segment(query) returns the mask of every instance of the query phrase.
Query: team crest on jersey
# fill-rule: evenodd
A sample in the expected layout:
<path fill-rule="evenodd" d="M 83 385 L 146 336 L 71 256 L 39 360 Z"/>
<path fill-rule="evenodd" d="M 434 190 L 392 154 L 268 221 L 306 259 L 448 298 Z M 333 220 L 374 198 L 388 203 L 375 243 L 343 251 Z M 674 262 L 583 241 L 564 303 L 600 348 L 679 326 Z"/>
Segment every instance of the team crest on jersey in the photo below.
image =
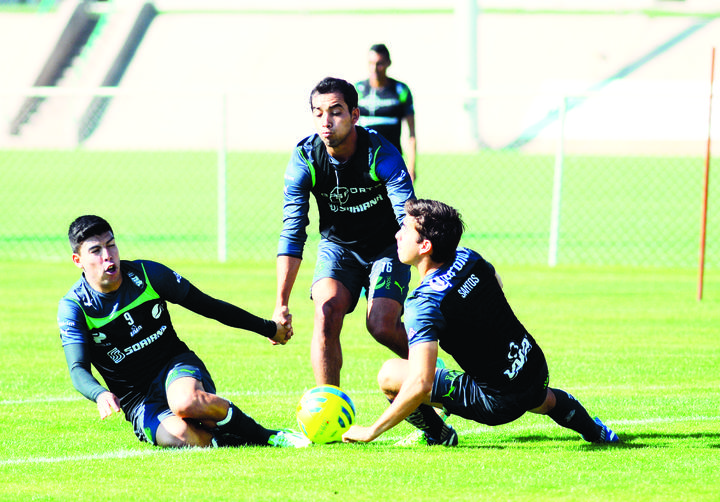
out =
<path fill-rule="evenodd" d="M 151 312 L 153 317 L 153 318 L 158 319 L 162 315 L 164 308 L 163 310 L 163 306 L 161 303 L 157 303 L 159 304 L 154 305 Z"/>

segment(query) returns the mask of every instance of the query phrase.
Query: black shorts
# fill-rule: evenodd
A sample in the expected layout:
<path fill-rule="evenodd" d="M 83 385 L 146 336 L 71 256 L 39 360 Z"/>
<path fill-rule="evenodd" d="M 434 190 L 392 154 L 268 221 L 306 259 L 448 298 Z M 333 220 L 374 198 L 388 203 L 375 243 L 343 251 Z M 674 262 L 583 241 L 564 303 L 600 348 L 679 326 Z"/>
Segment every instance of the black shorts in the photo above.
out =
<path fill-rule="evenodd" d="M 350 307 L 347 313 L 353 312 L 364 288 L 368 299 L 379 298 L 390 298 L 403 305 L 408 293 L 408 287 L 411 275 L 410 266 L 402 263 L 397 256 L 397 247 L 393 244 L 369 262 L 362 261 L 355 253 L 336 243 L 323 239 L 318 245 L 318 256 L 314 272 L 313 283 L 325 278 L 332 278 L 342 283 L 349 291 L 352 298 Z"/>
<path fill-rule="evenodd" d="M 450 414 L 455 415 L 487 425 L 493 426 L 512 422 L 528 411 L 538 407 L 545 401 L 549 379 L 547 366 L 544 362 L 539 369 L 531 379 L 531 383 L 518 390 L 510 390 L 494 389 L 477 383 L 472 376 L 456 370 L 436 369 L 431 399 L 432 403 L 441 403 Z"/>
<path fill-rule="evenodd" d="M 156 444 L 157 430 L 163 420 L 174 415 L 168 405 L 166 392 L 171 383 L 182 377 L 191 377 L 202 382 L 205 391 L 212 394 L 216 392 L 215 385 L 210 374 L 204 364 L 194 352 L 186 352 L 174 357 L 157 376 L 152 383 L 144 398 L 139 404 L 127 413 L 128 419 L 132 422 L 136 436 L 142 441 Z"/>

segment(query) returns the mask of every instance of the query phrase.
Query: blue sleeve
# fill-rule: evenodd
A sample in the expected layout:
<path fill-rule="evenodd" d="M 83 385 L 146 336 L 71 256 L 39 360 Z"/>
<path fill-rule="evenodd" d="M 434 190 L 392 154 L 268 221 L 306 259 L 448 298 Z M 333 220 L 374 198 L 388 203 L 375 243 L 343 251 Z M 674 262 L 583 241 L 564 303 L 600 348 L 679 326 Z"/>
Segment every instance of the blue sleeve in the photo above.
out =
<path fill-rule="evenodd" d="M 176 272 L 166 266 L 156 262 L 143 260 L 142 263 L 152 287 L 164 300 L 178 304 L 183 302 L 187 295 L 190 287 L 189 281 Z"/>
<path fill-rule="evenodd" d="M 411 297 L 405 303 L 405 310 L 404 323 L 406 327 L 408 339 L 408 345 L 411 346 L 421 343 L 438 341 L 438 335 L 446 327 L 446 322 L 439 309 L 440 308 L 427 298 L 419 297 Z"/>
<path fill-rule="evenodd" d="M 107 390 L 93 377 L 87 348 L 85 344 L 73 343 L 63 346 L 72 383 L 75 389 L 88 399 L 95 402 L 98 396 Z"/>
<path fill-rule="evenodd" d="M 89 342 L 89 334 L 84 315 L 80 306 L 69 298 L 64 298 L 59 302 L 57 320 L 60 332 L 62 346 L 70 344 L 81 344 Z"/>
<path fill-rule="evenodd" d="M 311 190 L 313 185 L 312 174 L 310 170 L 309 163 L 301 146 L 297 146 L 288 164 L 284 178 L 283 226 L 281 232 L 278 247 L 278 256 L 285 255 L 302 258 L 304 245 L 307 238 L 306 228 L 309 223 L 309 203 Z"/>
<path fill-rule="evenodd" d="M 87 343 L 89 343 L 89 334 L 82 310 L 75 302 L 67 298 L 63 298 L 60 302 L 58 310 L 58 323 L 60 330 L 61 340 L 72 383 L 75 389 L 88 399 L 95 401 L 98 395 L 106 391 L 92 375 L 91 366 L 87 349 Z"/>
<path fill-rule="evenodd" d="M 381 181 L 385 184 L 398 223 L 401 224 L 405 216 L 404 205 L 407 200 L 415 198 L 413 185 L 406 166 L 402 157 L 392 145 L 383 138 L 381 138 L 381 146 L 376 163 L 376 174 Z"/>

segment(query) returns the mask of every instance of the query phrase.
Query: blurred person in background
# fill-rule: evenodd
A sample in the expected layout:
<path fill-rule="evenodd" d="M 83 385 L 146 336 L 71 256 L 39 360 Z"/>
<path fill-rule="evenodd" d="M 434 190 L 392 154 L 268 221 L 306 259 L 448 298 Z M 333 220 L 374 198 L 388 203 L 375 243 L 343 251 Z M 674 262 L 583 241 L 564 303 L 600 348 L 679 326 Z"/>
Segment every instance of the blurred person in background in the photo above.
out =
<path fill-rule="evenodd" d="M 405 121 L 409 133 L 407 149 L 405 153 L 407 168 L 414 183 L 416 179 L 416 154 L 415 117 L 412 94 L 408 86 L 404 83 L 387 76 L 387 70 L 391 63 L 389 51 L 385 44 L 375 44 L 370 49 L 368 55 L 369 78 L 355 84 L 359 97 L 360 118 L 358 124 L 364 127 L 374 129 L 388 140 L 402 153 L 401 138 L 402 122 Z"/>

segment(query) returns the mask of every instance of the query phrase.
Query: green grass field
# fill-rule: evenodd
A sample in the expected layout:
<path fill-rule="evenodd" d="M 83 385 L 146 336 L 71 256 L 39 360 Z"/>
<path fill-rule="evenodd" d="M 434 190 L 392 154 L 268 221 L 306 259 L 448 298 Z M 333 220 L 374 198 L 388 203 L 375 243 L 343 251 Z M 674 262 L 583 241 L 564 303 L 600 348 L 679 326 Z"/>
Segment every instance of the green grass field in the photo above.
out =
<path fill-rule="evenodd" d="M 513 266 L 500 267 L 509 298 L 520 318 L 541 344 L 550 362 L 551 384 L 568 390 L 619 434 L 624 444 L 612 447 L 592 446 L 546 417 L 526 416 L 511 424 L 491 429 L 453 416 L 450 420 L 460 433 L 459 448 L 395 448 L 391 443 L 412 430 L 404 423 L 367 445 L 324 445 L 302 450 L 255 448 L 204 450 L 161 450 L 136 441 L 129 424 L 119 416 L 100 422 L 94 405 L 72 390 L 55 323 L 57 302 L 79 274 L 72 264 L 29 260 L 0 263 L 0 350 L 3 368 L 0 389 L 0 500 L 480 500 L 717 500 L 720 481 L 720 415 L 718 393 L 720 386 L 720 273 L 708 272 L 704 301 L 695 300 L 695 271 L 691 269 Z M 179 334 L 206 361 L 222 394 L 267 426 L 294 427 L 294 409 L 303 391 L 313 385 L 308 353 L 313 310 L 306 296 L 312 265 L 304 264 L 292 300 L 296 335 L 288 346 L 273 347 L 255 334 L 236 332 L 177 307 L 170 307 Z M 221 264 L 154 257 L 175 268 L 206 292 L 237 303 L 259 314 L 270 315 L 274 300 L 274 266 L 272 261 Z M 349 316 L 343 334 L 345 360 L 342 385 L 354 399 L 360 424 L 369 424 L 386 406 L 375 381 L 376 370 L 390 354 L 372 341 L 364 329 L 362 315 Z M 136 252 L 118 235 L 121 254 L 130 259 Z"/>

